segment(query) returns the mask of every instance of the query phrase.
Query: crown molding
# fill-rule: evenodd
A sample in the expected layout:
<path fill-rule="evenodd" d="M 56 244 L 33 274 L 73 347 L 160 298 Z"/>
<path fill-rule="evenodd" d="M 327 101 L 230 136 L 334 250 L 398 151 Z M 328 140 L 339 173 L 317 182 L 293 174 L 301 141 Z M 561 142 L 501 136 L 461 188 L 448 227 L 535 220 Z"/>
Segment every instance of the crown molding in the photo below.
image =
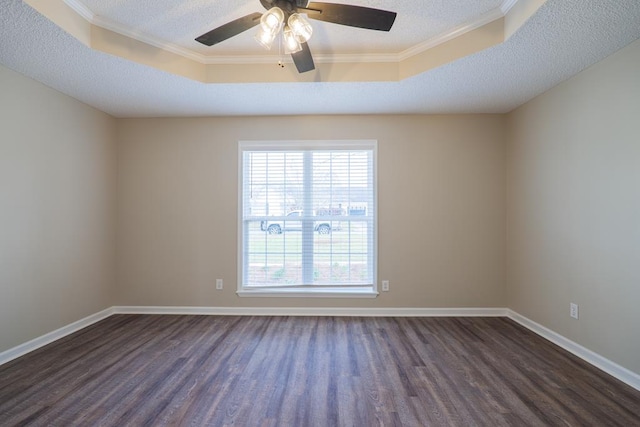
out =
<path fill-rule="evenodd" d="M 509 12 L 516 4 L 519 0 L 505 0 L 501 6 L 500 9 L 502 12 L 503 16 L 506 16 Z"/>
<path fill-rule="evenodd" d="M 100 16 L 95 16 L 91 23 L 97 26 L 127 37 L 181 56 L 185 58 L 193 60 L 200 63 L 206 63 L 208 56 L 204 55 L 170 42 L 162 40 L 145 33 L 131 30 L 131 29 L 113 21 L 107 19 Z"/>
<path fill-rule="evenodd" d="M 399 59 L 397 54 L 314 54 L 313 58 L 315 63 L 397 63 Z M 275 61 L 280 60 L 285 63 L 294 63 L 289 55 L 217 55 L 219 56 L 204 57 L 203 64 L 273 64 Z"/>
<path fill-rule="evenodd" d="M 90 23 L 93 23 L 96 16 L 92 11 L 79 0 L 64 0 L 64 3 L 72 9 L 79 15 L 81 16 Z"/>
<path fill-rule="evenodd" d="M 136 31 L 110 20 L 96 15 L 79 0 L 63 0 L 65 4 L 91 24 L 130 38 L 181 56 L 205 65 L 226 64 L 266 64 L 273 63 L 275 59 L 279 59 L 279 55 L 204 55 L 171 42 L 156 38 L 142 32 Z M 518 0 L 504 0 L 501 6 L 484 14 L 476 19 L 430 39 L 397 53 L 367 54 L 314 54 L 314 61 L 318 63 L 398 63 L 411 57 L 426 51 L 481 27 L 503 17 L 514 7 Z M 293 61 L 285 54 L 283 62 L 288 63 Z"/>
<path fill-rule="evenodd" d="M 471 22 L 461 25 L 446 33 L 442 34 L 420 43 L 397 54 L 398 58 L 398 61 L 404 60 L 433 48 L 446 42 L 456 38 L 490 23 L 496 20 L 505 17 L 500 8 L 497 8 L 481 16 L 477 19 Z"/>

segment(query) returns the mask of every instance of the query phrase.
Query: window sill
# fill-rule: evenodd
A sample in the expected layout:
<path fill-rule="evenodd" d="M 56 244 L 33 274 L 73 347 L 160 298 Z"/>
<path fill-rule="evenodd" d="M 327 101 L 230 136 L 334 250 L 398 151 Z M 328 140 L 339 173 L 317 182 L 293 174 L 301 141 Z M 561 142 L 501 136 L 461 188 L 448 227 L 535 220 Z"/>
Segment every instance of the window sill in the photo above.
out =
<path fill-rule="evenodd" d="M 376 298 L 379 293 L 372 288 L 354 289 L 327 288 L 322 290 L 317 288 L 309 289 L 292 288 L 278 289 L 270 288 L 268 289 L 247 289 L 236 291 L 237 295 L 241 297 L 275 297 L 328 298 Z"/>

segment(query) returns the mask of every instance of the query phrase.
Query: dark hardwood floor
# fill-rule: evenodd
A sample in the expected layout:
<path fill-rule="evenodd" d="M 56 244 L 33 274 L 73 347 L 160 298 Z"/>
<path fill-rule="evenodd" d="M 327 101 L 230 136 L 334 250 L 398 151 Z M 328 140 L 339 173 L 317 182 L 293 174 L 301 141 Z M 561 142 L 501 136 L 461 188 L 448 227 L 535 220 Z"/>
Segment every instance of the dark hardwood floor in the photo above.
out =
<path fill-rule="evenodd" d="M 43 426 L 148 426 L 177 425 L 204 426 L 475 426 L 531 426 L 554 425 L 587 426 L 640 426 L 640 392 L 618 381 L 506 318 L 359 318 L 329 317 L 247 317 L 116 315 L 0 367 L 0 426 L 26 425 Z"/>

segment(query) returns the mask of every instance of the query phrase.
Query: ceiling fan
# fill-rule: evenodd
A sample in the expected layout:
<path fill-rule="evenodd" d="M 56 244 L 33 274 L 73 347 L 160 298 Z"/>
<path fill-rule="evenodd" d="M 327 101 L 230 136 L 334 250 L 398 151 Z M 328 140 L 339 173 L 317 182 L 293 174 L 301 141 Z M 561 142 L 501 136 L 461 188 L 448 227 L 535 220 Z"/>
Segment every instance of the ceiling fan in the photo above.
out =
<path fill-rule="evenodd" d="M 227 23 L 194 39 L 207 46 L 212 46 L 260 24 L 259 32 L 255 37 L 256 41 L 264 47 L 270 49 L 277 35 L 282 33 L 282 37 L 285 54 L 291 54 L 294 63 L 299 73 L 303 73 L 315 69 L 313 58 L 307 42 L 312 34 L 313 30 L 310 24 L 302 14 L 312 19 L 349 26 L 381 31 L 389 31 L 394 23 L 397 13 L 378 9 L 350 5 L 319 2 L 310 2 L 306 0 L 259 0 L 267 12 L 263 14 L 253 13 Z"/>

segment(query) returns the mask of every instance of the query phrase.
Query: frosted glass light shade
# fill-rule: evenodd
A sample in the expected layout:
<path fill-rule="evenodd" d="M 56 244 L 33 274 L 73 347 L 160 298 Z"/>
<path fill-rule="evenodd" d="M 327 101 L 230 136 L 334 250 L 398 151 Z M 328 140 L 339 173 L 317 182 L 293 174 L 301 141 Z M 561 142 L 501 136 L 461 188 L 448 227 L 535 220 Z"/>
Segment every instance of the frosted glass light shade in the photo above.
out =
<path fill-rule="evenodd" d="M 298 13 L 294 13 L 289 17 L 288 21 L 288 25 L 299 42 L 302 43 L 307 42 L 311 38 L 313 31 L 312 27 L 308 20 Z"/>

